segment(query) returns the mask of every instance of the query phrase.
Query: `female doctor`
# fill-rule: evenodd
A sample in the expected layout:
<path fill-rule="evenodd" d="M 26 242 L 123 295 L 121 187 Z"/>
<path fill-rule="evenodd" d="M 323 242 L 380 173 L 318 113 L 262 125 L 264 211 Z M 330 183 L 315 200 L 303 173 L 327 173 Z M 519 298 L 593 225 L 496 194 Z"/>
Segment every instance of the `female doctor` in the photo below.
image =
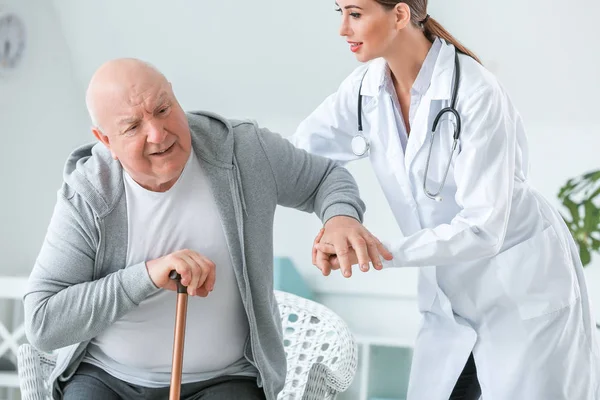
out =
<path fill-rule="evenodd" d="M 581 263 L 574 243 L 558 212 L 529 184 L 527 172 L 529 157 L 523 122 L 503 88 L 476 58 L 427 14 L 427 0 L 337 0 L 341 19 L 340 33 L 362 63 L 300 126 L 291 140 L 299 148 L 343 162 L 368 157 L 404 237 L 384 241 L 394 260 L 382 262 L 384 267 L 420 267 L 418 301 L 423 320 L 414 351 L 408 395 L 411 400 L 473 399 L 582 400 L 600 399 L 600 358 Z M 317 264 L 325 273 L 340 252 L 355 265 L 358 259 L 352 248 L 329 244 L 326 230 L 316 239 Z"/>

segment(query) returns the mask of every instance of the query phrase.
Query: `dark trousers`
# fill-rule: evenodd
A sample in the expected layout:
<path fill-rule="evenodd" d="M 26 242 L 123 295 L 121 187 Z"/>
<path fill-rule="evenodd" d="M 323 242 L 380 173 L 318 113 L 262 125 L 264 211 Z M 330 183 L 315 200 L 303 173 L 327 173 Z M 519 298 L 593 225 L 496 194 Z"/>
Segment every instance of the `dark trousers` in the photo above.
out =
<path fill-rule="evenodd" d="M 473 354 L 471 354 L 461 374 L 458 379 L 456 384 L 450 396 L 449 400 L 478 400 L 481 395 L 481 389 L 478 381 L 476 367 L 473 356 Z"/>
<path fill-rule="evenodd" d="M 169 387 L 155 388 L 148 388 L 130 384 L 120 380 L 107 373 L 102 369 L 87 363 L 82 363 L 72 378 L 63 385 L 64 400 L 158 400 L 167 400 L 169 396 Z M 202 382 L 183 384 L 181 388 L 181 399 L 188 400 L 265 400 L 265 395 L 262 389 L 257 386 L 256 378 L 239 376 L 225 376 Z"/>

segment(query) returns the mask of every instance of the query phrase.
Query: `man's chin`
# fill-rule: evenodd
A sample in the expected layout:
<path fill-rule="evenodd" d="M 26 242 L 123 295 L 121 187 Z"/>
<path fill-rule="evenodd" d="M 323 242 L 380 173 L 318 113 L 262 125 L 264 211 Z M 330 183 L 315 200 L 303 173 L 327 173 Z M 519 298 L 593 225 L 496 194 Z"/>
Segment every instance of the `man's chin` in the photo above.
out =
<path fill-rule="evenodd" d="M 167 168 L 162 168 L 156 175 L 156 181 L 160 182 L 158 186 L 165 189 L 159 191 L 165 191 L 170 189 L 177 181 L 181 175 L 185 166 L 185 164 L 176 167 L 175 169 L 172 165 Z"/>

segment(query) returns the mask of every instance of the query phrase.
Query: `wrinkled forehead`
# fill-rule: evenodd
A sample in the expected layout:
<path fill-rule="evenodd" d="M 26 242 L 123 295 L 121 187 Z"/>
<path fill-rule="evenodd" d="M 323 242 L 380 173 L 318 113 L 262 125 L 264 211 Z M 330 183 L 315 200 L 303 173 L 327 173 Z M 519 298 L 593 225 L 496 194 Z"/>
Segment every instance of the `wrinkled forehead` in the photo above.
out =
<path fill-rule="evenodd" d="M 133 82 L 131 83 L 110 85 L 113 87 L 106 87 L 99 99 L 97 99 L 97 106 L 99 118 L 108 119 L 110 123 L 115 123 L 125 117 L 137 117 L 142 118 L 144 114 L 153 113 L 156 109 L 168 103 L 172 102 L 173 96 L 170 85 L 165 81 L 143 82 L 144 81 Z"/>

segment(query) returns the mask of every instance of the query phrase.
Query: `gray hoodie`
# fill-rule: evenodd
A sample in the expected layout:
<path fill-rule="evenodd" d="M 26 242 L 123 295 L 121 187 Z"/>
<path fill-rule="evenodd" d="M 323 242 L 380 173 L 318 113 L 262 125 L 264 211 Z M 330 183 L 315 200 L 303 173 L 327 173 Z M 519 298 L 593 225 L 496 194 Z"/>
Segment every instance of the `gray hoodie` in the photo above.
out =
<path fill-rule="evenodd" d="M 346 215 L 362 221 L 364 206 L 353 178 L 346 170 L 330 160 L 297 149 L 285 139 L 248 121 L 231 121 L 210 113 L 197 112 L 187 114 L 192 137 L 192 147 L 209 179 L 223 225 L 239 288 L 250 326 L 250 334 L 243 354 L 259 371 L 258 383 L 262 386 L 269 400 L 275 400 L 285 382 L 286 360 L 283 345 L 279 312 L 273 293 L 273 223 L 276 206 L 280 205 L 314 213 L 324 222 L 333 216 Z M 124 191 L 122 168 L 101 143 L 84 146 L 74 151 L 66 163 L 64 179 L 44 242 L 32 272 L 24 299 L 26 336 L 33 345 L 43 351 L 58 349 L 57 364 L 50 378 L 55 399 L 63 397 L 58 381 L 67 380 L 73 375 L 84 355 L 89 341 L 137 306 L 145 298 L 158 290 L 149 277 L 144 263 L 125 266 L 127 247 L 127 207 Z"/>

